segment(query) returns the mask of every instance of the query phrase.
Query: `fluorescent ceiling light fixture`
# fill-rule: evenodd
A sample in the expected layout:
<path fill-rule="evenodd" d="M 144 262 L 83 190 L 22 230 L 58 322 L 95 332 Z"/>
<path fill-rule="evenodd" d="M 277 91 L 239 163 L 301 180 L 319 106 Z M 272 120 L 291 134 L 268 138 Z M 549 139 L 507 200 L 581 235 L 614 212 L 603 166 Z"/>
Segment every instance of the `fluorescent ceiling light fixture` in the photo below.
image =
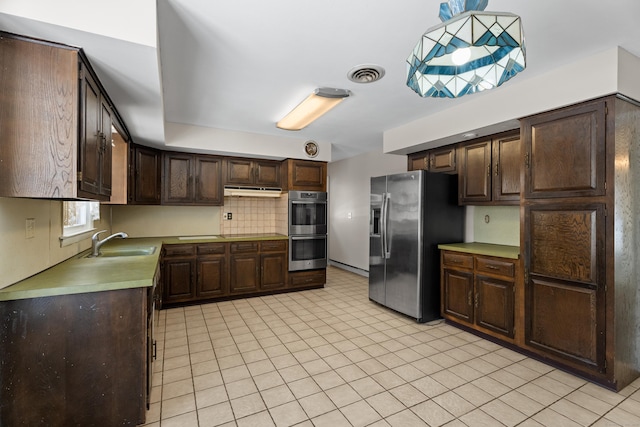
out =
<path fill-rule="evenodd" d="M 519 16 L 509 13 L 484 12 L 489 0 L 451 0 L 440 4 L 440 19 L 444 22 L 426 31 L 407 59 L 407 85 L 422 97 L 443 97 L 454 98 L 497 87 L 525 69 L 526 65 L 524 34 Z"/>
<path fill-rule="evenodd" d="M 345 98 L 350 96 L 351 92 L 343 89 L 325 88 L 318 88 L 275 125 L 284 130 L 300 130 L 304 128 L 337 105 Z"/>

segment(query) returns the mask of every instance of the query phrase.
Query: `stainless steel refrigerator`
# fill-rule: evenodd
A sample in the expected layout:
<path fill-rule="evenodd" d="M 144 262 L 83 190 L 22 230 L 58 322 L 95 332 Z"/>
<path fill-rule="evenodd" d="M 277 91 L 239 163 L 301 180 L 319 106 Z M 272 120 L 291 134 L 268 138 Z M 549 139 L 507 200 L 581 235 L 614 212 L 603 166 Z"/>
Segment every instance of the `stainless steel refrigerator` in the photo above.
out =
<path fill-rule="evenodd" d="M 440 318 L 440 273 L 438 244 L 445 243 L 462 242 L 464 237 L 464 210 L 457 202 L 457 175 L 414 171 L 405 173 L 371 178 L 369 294 L 370 299 L 389 308 L 414 318 L 419 322 L 425 322 Z"/>

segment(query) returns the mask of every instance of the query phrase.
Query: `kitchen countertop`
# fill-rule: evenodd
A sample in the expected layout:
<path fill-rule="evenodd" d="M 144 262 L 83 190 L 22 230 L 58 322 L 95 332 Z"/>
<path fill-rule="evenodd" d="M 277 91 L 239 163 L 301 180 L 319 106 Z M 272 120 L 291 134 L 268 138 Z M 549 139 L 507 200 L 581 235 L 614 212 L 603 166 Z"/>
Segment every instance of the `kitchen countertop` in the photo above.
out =
<path fill-rule="evenodd" d="M 472 242 L 470 243 L 439 244 L 437 248 L 444 250 L 469 253 L 483 255 L 514 259 L 518 259 L 520 255 L 520 248 L 517 246 L 502 245 L 494 244 Z"/>
<path fill-rule="evenodd" d="M 90 249 L 80 253 L 35 275 L 0 290 L 0 301 L 104 291 L 152 286 L 163 244 L 188 244 L 217 242 L 224 243 L 236 241 L 259 240 L 286 240 L 289 236 L 278 234 L 241 234 L 220 236 L 208 235 L 175 237 L 138 238 L 114 239 L 106 243 L 100 250 L 104 253 L 142 251 L 155 247 L 155 251 L 148 255 L 116 256 L 106 256 L 94 258 L 86 258 L 90 253 Z"/>

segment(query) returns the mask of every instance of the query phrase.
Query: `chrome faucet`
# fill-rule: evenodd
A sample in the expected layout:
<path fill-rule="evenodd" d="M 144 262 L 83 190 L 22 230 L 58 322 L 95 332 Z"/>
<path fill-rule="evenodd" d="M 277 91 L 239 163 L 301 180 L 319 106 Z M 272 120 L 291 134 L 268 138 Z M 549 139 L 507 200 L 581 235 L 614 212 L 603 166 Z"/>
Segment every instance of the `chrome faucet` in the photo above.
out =
<path fill-rule="evenodd" d="M 128 237 L 128 234 L 124 232 L 115 233 L 109 236 L 102 240 L 97 239 L 100 234 L 108 230 L 102 230 L 95 233 L 92 237 L 92 250 L 91 257 L 96 257 L 100 255 L 100 249 L 103 244 L 112 239 L 118 237 L 123 239 Z"/>

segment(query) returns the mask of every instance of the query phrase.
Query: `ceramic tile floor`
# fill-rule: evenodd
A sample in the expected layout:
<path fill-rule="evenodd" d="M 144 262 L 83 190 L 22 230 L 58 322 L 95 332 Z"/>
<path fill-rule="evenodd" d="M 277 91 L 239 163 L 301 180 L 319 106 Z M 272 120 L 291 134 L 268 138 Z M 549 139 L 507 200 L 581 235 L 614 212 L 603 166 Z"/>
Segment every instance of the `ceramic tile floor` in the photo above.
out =
<path fill-rule="evenodd" d="M 158 359 L 154 366 L 152 405 L 147 414 L 147 425 L 157 427 L 266 426 L 392 426 L 396 427 L 427 426 L 469 427 L 482 426 L 611 426 L 640 427 L 640 379 L 617 394 L 443 323 L 420 324 L 368 301 L 367 278 L 330 266 L 326 288 L 322 289 L 163 310 L 157 323 Z"/>

